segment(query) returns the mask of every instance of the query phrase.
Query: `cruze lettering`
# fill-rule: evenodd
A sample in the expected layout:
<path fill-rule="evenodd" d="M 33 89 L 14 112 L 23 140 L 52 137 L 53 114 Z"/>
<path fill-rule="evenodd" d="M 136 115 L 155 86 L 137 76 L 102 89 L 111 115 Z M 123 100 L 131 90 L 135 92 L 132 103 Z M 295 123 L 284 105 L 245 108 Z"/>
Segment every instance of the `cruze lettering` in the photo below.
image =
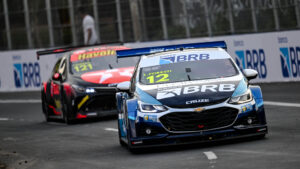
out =
<path fill-rule="evenodd" d="M 186 101 L 187 106 L 189 104 L 203 103 L 205 103 L 209 102 L 209 99 L 196 99 L 194 100 Z"/>

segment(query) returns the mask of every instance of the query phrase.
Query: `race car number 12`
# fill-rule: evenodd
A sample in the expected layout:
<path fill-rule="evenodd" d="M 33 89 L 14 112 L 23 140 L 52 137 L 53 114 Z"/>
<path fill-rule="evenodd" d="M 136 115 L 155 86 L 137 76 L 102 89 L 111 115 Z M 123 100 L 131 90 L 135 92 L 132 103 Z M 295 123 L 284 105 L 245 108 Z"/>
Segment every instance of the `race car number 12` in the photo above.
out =
<path fill-rule="evenodd" d="M 147 76 L 147 81 L 148 79 L 150 84 L 155 83 L 165 82 L 169 81 L 168 76 L 169 78 L 169 74 L 160 74 L 156 75 L 152 75 L 148 77 Z"/>

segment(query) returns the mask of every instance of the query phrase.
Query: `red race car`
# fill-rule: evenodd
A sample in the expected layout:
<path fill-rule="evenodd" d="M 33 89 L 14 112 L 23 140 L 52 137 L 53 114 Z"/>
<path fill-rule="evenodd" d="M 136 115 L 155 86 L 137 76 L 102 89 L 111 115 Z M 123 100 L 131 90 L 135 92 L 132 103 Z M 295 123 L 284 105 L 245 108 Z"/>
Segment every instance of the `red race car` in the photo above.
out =
<path fill-rule="evenodd" d="M 129 49 L 124 46 L 94 46 L 90 47 L 71 49 L 59 49 L 40 51 L 37 52 L 38 60 L 40 55 L 44 55 L 58 53 L 66 52 L 55 64 L 51 76 L 48 81 L 43 83 L 41 92 L 43 112 L 47 121 L 54 119 L 63 119 L 68 124 L 72 122 L 73 120 L 93 117 L 97 117 L 114 114 L 117 115 L 116 107 L 115 94 L 118 90 L 116 87 L 119 82 L 130 81 L 134 67 L 138 60 L 136 59 L 122 59 L 118 61 L 116 57 L 116 50 Z"/>

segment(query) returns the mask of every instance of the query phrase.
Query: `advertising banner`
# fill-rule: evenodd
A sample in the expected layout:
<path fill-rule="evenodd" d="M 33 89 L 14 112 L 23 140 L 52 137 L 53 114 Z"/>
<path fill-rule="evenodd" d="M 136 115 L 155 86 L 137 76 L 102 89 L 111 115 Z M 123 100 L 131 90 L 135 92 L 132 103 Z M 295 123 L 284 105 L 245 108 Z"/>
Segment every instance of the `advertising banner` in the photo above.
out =
<path fill-rule="evenodd" d="M 296 81 L 300 81 L 300 31 L 290 31 L 252 34 L 224 36 L 209 38 L 197 38 L 177 40 L 167 41 L 162 41 L 138 43 L 127 43 L 126 46 L 133 48 L 156 46 L 162 45 L 177 44 L 201 42 L 216 41 L 224 40 L 227 44 L 227 49 L 229 53 L 240 68 L 241 69 L 255 69 L 258 73 L 258 77 L 252 81 L 255 82 L 275 82 Z M 36 58 L 36 49 L 34 50 L 21 50 L 0 52 L 0 56 L 1 60 L 0 65 L 0 92 L 15 91 L 36 91 L 41 89 L 42 82 L 47 80 L 50 76 L 54 65 L 58 58 L 63 54 L 42 56 L 39 61 Z"/>
<path fill-rule="evenodd" d="M 0 56 L 1 60 L 0 65 L 0 92 L 19 91 L 35 91 L 41 89 L 42 82 L 47 80 L 49 78 L 55 62 L 60 55 L 50 55 L 43 57 L 39 60 L 37 60 L 36 55 L 36 50 L 17 50 L 19 51 L 14 51 L 0 52 Z"/>

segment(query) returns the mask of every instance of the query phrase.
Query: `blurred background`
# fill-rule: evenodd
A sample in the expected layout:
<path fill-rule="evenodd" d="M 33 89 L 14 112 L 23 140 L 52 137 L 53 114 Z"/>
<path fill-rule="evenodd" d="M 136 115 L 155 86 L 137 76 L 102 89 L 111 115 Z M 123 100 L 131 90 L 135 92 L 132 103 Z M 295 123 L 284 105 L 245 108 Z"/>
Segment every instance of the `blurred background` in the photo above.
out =
<path fill-rule="evenodd" d="M 101 43 L 118 42 L 139 42 L 180 39 L 199 37 L 211 37 L 223 35 L 233 35 L 249 33 L 268 32 L 300 29 L 300 0 L 0 0 L 0 50 L 29 49 L 43 48 L 74 45 L 83 45 L 82 19 L 79 14 L 79 8 L 83 7 L 88 13 L 94 17 L 99 38 Z"/>

